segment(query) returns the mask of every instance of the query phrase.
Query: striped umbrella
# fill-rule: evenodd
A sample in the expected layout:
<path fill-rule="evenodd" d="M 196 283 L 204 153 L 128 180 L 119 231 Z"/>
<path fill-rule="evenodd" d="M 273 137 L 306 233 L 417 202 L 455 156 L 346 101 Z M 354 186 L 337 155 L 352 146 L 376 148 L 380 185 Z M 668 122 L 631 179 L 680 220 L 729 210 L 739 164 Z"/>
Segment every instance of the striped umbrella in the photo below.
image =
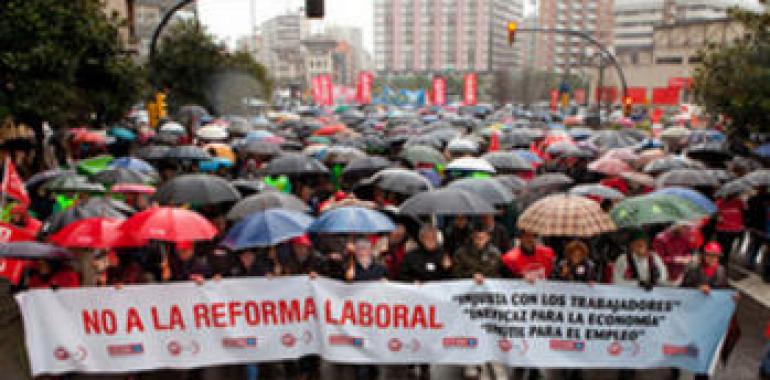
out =
<path fill-rule="evenodd" d="M 528 231 L 544 236 L 559 236 L 588 237 L 616 230 L 616 226 L 605 212 L 603 212 L 597 203 L 581 196 L 561 194 L 557 194 L 541 199 L 525 210 L 518 220 L 518 227 L 523 230 Z"/>

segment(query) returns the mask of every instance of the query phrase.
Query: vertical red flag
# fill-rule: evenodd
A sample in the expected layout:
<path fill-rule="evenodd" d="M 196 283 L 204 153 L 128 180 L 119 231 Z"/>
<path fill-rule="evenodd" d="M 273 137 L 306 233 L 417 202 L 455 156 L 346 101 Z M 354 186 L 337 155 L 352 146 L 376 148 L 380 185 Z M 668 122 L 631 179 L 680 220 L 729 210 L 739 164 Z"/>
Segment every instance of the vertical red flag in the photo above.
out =
<path fill-rule="evenodd" d="M 647 87 L 628 87 L 627 90 L 627 96 L 630 97 L 633 104 L 647 104 Z"/>
<path fill-rule="evenodd" d="M 476 105 L 477 101 L 477 77 L 476 73 L 467 73 L 464 77 L 464 103 L 469 106 Z"/>
<path fill-rule="evenodd" d="M 552 89 L 550 93 L 550 107 L 551 111 L 557 111 L 558 109 L 559 93 L 558 89 Z"/>
<path fill-rule="evenodd" d="M 657 105 L 675 105 L 679 104 L 679 92 L 680 88 L 676 87 L 664 87 L 660 88 L 653 88 L 652 95 L 652 102 Z"/>
<path fill-rule="evenodd" d="M 578 104 L 585 104 L 586 98 L 586 93 L 584 89 L 576 89 L 573 94 L 574 101 Z"/>
<path fill-rule="evenodd" d="M 330 106 L 334 105 L 333 86 L 332 77 L 328 74 L 324 74 L 322 78 L 323 78 L 323 89 L 324 93 L 325 105 Z"/>
<path fill-rule="evenodd" d="M 30 199 L 23 182 L 10 158 L 11 157 L 6 157 L 4 174 L 2 184 L 2 193 L 12 197 L 25 205 L 30 205 Z"/>
<path fill-rule="evenodd" d="M 311 92 L 314 103 L 318 105 L 323 105 L 322 102 L 321 83 L 320 76 L 313 76 L 312 81 Z"/>
<path fill-rule="evenodd" d="M 371 102 L 372 95 L 373 76 L 371 72 L 365 72 L 367 71 L 359 73 L 360 91 L 359 103 L 364 104 L 370 104 Z"/>
<path fill-rule="evenodd" d="M 434 105 L 441 106 L 446 105 L 446 81 L 444 77 L 438 76 L 434 76 L 432 81 L 433 93 L 433 101 Z"/>

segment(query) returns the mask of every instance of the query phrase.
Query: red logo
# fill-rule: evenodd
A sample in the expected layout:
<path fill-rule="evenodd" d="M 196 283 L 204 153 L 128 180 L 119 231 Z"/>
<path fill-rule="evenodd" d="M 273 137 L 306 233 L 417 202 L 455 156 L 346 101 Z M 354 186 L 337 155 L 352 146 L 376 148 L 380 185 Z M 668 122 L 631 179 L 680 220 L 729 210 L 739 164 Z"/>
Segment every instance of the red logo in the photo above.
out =
<path fill-rule="evenodd" d="M 54 356 L 57 360 L 61 361 L 65 361 L 69 359 L 70 355 L 66 348 L 62 347 L 63 346 L 58 346 L 54 351 Z"/>
<path fill-rule="evenodd" d="M 513 347 L 513 345 L 511 341 L 507 339 L 502 339 L 498 341 L 498 343 L 499 349 L 503 352 L 510 352 Z"/>
<path fill-rule="evenodd" d="M 257 348 L 257 338 L 252 336 L 253 337 L 227 337 L 222 339 L 222 343 L 223 347 L 228 348 L 242 349 L 249 348 Z"/>
<path fill-rule="evenodd" d="M 664 344 L 662 349 L 664 356 L 687 356 L 697 358 L 699 353 L 698 347 L 694 345 L 685 345 L 687 346 L 676 345 Z"/>
<path fill-rule="evenodd" d="M 133 343 L 131 344 L 109 345 L 108 344 L 107 349 L 108 355 L 112 357 L 131 356 L 136 355 L 140 355 L 144 353 L 144 349 L 143 344 L 139 343 Z"/>
<path fill-rule="evenodd" d="M 396 338 L 393 338 L 389 340 L 388 345 L 388 349 L 392 352 L 398 352 L 402 350 L 403 346 L 403 344 L 400 339 Z"/>
<path fill-rule="evenodd" d="M 442 344 L 444 348 L 455 348 L 474 349 L 478 347 L 478 338 L 472 337 L 446 337 L 442 339 Z"/>
<path fill-rule="evenodd" d="M 198 342 L 194 340 L 190 341 L 189 344 L 184 344 L 176 340 L 172 340 L 167 343 L 166 348 L 170 355 L 174 356 L 178 356 L 185 352 L 189 352 L 190 354 L 195 355 L 200 352 L 200 346 Z"/>
<path fill-rule="evenodd" d="M 328 340 L 330 345 L 345 346 L 360 347 L 364 347 L 364 339 L 360 337 L 349 336 L 345 335 L 330 335 Z"/>
<path fill-rule="evenodd" d="M 169 353 L 173 356 L 177 356 L 181 354 L 182 350 L 182 347 L 180 343 L 176 341 L 172 341 L 167 344 L 167 349 Z"/>
<path fill-rule="evenodd" d="M 585 351 L 585 342 L 581 341 L 563 340 L 553 339 L 549 341 L 549 346 L 552 351 Z"/>
<path fill-rule="evenodd" d="M 286 333 L 281 337 L 281 341 L 284 346 L 290 348 L 295 346 L 296 342 L 296 338 L 294 335 L 290 333 Z"/>
<path fill-rule="evenodd" d="M 623 346 L 619 343 L 617 342 L 613 342 L 608 346 L 607 351 L 609 355 L 614 356 L 619 356 L 623 351 Z"/>

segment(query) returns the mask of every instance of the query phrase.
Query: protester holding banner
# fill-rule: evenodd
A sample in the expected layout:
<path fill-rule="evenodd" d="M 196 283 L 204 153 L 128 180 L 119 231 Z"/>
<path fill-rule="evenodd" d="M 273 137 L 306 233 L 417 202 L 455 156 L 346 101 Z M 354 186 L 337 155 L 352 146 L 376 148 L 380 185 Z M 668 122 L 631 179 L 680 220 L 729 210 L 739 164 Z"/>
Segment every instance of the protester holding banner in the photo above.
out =
<path fill-rule="evenodd" d="M 537 236 L 533 233 L 529 231 L 522 231 L 519 240 L 519 244 L 502 256 L 502 261 L 511 276 L 515 278 L 522 278 L 528 281 L 543 280 L 549 278 L 553 270 L 555 259 L 555 255 L 552 248 L 537 243 Z"/>
<path fill-rule="evenodd" d="M 420 283 L 443 280 L 450 278 L 453 263 L 448 252 L 439 244 L 438 229 L 431 225 L 424 225 L 419 232 L 418 248 L 408 252 L 405 256 L 400 269 L 399 280 L 416 283 Z"/>
<path fill-rule="evenodd" d="M 653 287 L 667 284 L 666 280 L 668 276 L 667 270 L 660 256 L 649 249 L 647 234 L 642 231 L 635 231 L 631 237 L 628 252 L 618 257 L 614 264 L 614 279 L 613 283 L 620 285 L 631 286 L 639 286 L 650 291 Z"/>
<path fill-rule="evenodd" d="M 553 274 L 554 280 L 573 282 L 594 283 L 600 280 L 600 272 L 597 266 L 589 256 L 589 249 L 587 245 L 581 241 L 574 240 L 566 244 L 565 249 L 565 257 L 557 264 Z"/>

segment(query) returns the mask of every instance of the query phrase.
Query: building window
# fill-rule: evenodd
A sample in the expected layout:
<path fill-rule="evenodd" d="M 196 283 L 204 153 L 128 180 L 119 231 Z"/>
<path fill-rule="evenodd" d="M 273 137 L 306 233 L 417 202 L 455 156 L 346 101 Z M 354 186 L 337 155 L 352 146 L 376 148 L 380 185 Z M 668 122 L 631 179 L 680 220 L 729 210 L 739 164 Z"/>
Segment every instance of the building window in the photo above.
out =
<path fill-rule="evenodd" d="M 656 59 L 656 64 L 682 64 L 683 62 L 683 58 L 681 57 L 660 57 Z"/>
<path fill-rule="evenodd" d="M 702 61 L 702 57 L 698 56 L 691 56 L 690 58 L 689 56 L 688 63 L 690 64 L 694 64 L 701 63 Z"/>

